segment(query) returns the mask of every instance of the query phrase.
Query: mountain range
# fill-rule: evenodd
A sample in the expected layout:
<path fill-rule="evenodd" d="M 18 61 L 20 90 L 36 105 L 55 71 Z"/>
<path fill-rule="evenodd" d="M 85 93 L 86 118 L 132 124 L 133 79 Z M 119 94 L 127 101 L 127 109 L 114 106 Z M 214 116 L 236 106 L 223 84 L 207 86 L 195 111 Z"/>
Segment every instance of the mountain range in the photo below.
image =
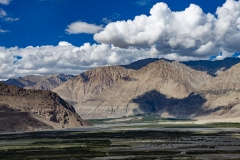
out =
<path fill-rule="evenodd" d="M 240 58 L 228 57 L 222 60 L 217 60 L 213 61 L 207 60 L 186 61 L 180 62 L 191 68 L 197 70 L 206 72 L 211 75 L 215 77 L 216 75 L 225 71 L 230 68 L 234 65 L 240 62 Z M 133 69 L 137 70 L 148 64 L 161 59 L 156 58 L 147 58 L 149 59 L 145 59 L 137 61 L 127 65 L 121 65 L 124 67 L 128 69 Z M 172 62 L 172 60 L 164 59 L 165 61 Z"/>
<path fill-rule="evenodd" d="M 30 75 L 22 77 L 9 79 L 2 82 L 8 85 L 12 85 L 27 89 L 35 89 L 48 90 L 52 90 L 63 83 L 70 79 L 75 77 L 74 75 L 58 74 L 50 74 L 46 75 Z"/>
<path fill-rule="evenodd" d="M 63 99 L 77 103 L 74 107 L 79 114 L 85 119 L 100 118 L 111 118 L 139 114 L 145 114 L 154 113 L 159 114 L 165 117 L 184 118 L 189 118 L 210 117 L 214 115 L 216 117 L 228 117 L 229 112 L 225 114 L 226 108 L 233 104 L 232 99 L 233 90 L 227 90 L 222 87 L 234 86 L 233 79 L 237 82 L 239 78 L 235 76 L 236 70 L 240 69 L 236 64 L 240 62 L 238 58 L 225 58 L 227 59 L 216 61 L 202 61 L 180 62 L 161 59 L 151 59 L 141 60 L 125 66 L 115 66 L 99 67 L 85 72 L 72 79 L 69 80 L 53 90 L 60 95 Z M 219 96 L 224 97 L 221 101 L 214 99 Z M 220 93 L 216 95 L 210 93 L 218 92 L 221 89 Z M 239 96 L 234 91 L 235 97 Z M 223 79 L 220 85 L 219 79 Z M 223 99 L 231 99 L 228 101 Z M 229 93 L 229 98 L 226 97 Z M 228 76 L 224 75 L 228 73 Z M 221 103 L 225 101 L 227 103 Z"/>
<path fill-rule="evenodd" d="M 13 78 L 7 80 L 2 82 L 8 85 L 14 85 L 22 88 L 29 89 L 53 90 L 54 89 L 65 82 L 77 76 L 74 75 L 60 74 L 50 74 L 46 75 L 28 75 L 23 77 Z M 226 58 L 223 60 L 210 61 L 208 60 L 188 61 L 180 62 L 191 68 L 197 70 L 205 72 L 215 77 L 216 75 L 223 72 L 230 68 L 234 65 L 240 62 L 240 58 L 232 58 L 228 57 L 230 58 Z M 145 59 L 137 61 L 127 65 L 122 65 L 123 68 L 138 70 L 147 65 L 150 63 L 160 60 L 161 59 L 155 58 L 147 58 L 149 59 Z M 171 60 L 163 59 L 164 60 L 168 62 L 172 62 Z"/>
<path fill-rule="evenodd" d="M 227 58 L 223 60 L 211 61 L 196 61 L 180 62 L 163 59 L 156 59 L 151 58 L 137 61 L 128 65 L 110 66 L 98 67 L 85 72 L 78 75 L 66 78 L 64 82 L 54 85 L 50 84 L 49 78 L 41 78 L 34 76 L 27 76 L 19 79 L 25 79 L 22 84 L 29 81 L 34 82 L 34 85 L 25 85 L 24 88 L 26 88 L 38 85 L 39 87 L 33 87 L 33 89 L 44 88 L 48 88 L 40 85 L 42 82 L 47 80 L 51 86 L 51 90 L 61 97 L 66 104 L 75 104 L 73 110 L 84 119 L 105 118 L 111 118 L 141 114 L 158 114 L 163 117 L 184 118 L 190 119 L 195 118 L 218 118 L 239 117 L 238 113 L 240 102 L 240 86 L 239 82 L 240 62 L 240 58 Z M 31 80 L 25 77 L 32 77 Z M 36 112 L 30 109 L 32 113 Z M 44 115 L 45 119 L 48 116 Z"/>

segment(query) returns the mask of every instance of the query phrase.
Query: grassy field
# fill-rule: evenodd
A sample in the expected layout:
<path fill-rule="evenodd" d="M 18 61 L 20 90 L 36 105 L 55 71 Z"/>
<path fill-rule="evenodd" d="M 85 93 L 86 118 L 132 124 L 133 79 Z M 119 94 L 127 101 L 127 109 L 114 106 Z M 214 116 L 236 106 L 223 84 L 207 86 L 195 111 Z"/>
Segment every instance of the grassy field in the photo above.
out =
<path fill-rule="evenodd" d="M 162 123 L 158 124 L 152 123 L 154 124 L 149 124 L 143 125 L 145 124 L 137 125 L 137 124 L 133 126 L 129 126 L 128 128 L 240 128 L 240 124 L 238 123 L 217 123 L 201 124 L 173 124 L 175 123 L 171 124 L 166 124 Z M 114 127 L 117 128 L 127 128 L 127 126 L 116 126 L 118 127 Z"/>
<path fill-rule="evenodd" d="M 184 119 L 164 118 L 161 117 L 157 115 L 138 115 L 136 116 L 124 117 L 118 118 L 98 119 L 89 119 L 88 121 L 95 125 L 110 124 L 122 124 L 120 123 L 127 124 L 135 124 L 128 127 L 132 128 L 180 128 L 240 128 L 240 123 L 222 122 L 212 123 L 200 124 L 194 123 L 198 120 Z M 127 126 L 116 126 L 119 128 L 124 128 Z M 141 122 L 141 125 L 137 125 L 140 124 Z M 143 124 L 146 123 L 146 125 Z"/>
<path fill-rule="evenodd" d="M 136 116 L 131 116 L 118 118 L 114 118 L 100 119 L 88 119 L 88 121 L 94 124 L 112 124 L 123 123 L 127 124 L 138 123 L 150 123 L 167 122 L 189 122 L 194 121 L 196 120 L 185 119 L 181 119 L 167 118 L 163 118 L 158 115 L 134 115 Z"/>

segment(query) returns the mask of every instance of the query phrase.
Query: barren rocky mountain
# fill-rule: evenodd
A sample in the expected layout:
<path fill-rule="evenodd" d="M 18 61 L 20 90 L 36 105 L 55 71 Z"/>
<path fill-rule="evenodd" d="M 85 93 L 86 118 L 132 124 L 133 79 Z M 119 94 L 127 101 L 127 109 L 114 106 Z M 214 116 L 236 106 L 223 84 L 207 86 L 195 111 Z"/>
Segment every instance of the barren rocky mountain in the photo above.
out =
<path fill-rule="evenodd" d="M 233 66 L 239 63 L 240 62 L 240 58 L 237 58 L 229 57 L 222 60 L 218 60 L 212 61 L 207 60 L 191 61 L 181 62 L 184 64 L 196 70 L 205 71 L 209 74 L 215 76 L 227 70 Z"/>
<path fill-rule="evenodd" d="M 223 72 L 240 62 L 240 58 L 229 57 L 222 60 L 214 60 L 216 61 L 204 60 L 188 61 L 180 62 L 191 68 L 197 70 L 205 72 L 213 76 L 217 76 L 218 74 Z M 147 58 L 149 59 L 145 59 L 134 62 L 128 65 L 121 65 L 124 67 L 128 69 L 133 69 L 137 70 L 147 65 L 161 59 L 155 58 Z M 169 62 L 171 62 L 171 60 L 163 59 Z"/>
<path fill-rule="evenodd" d="M 181 63 L 175 61 L 157 60 L 142 67 L 138 67 L 134 69 L 126 69 L 129 67 L 119 66 L 99 67 L 95 69 L 85 72 L 78 76 L 66 82 L 55 89 L 54 92 L 58 93 L 63 99 L 76 102 L 78 104 L 74 106 L 77 112 L 84 118 L 96 118 L 119 117 L 129 115 L 155 112 L 168 105 L 168 99 L 182 99 L 186 97 L 191 93 L 210 81 L 212 77 L 204 72 L 194 70 Z"/>
<path fill-rule="evenodd" d="M 160 60 L 159 58 L 149 58 L 145 59 L 139 60 L 130 64 L 124 65 L 122 65 L 124 68 L 138 70 L 147 65 L 153 62 Z M 171 61 L 169 60 L 163 59 L 166 61 Z"/>
<path fill-rule="evenodd" d="M 51 74 L 42 76 L 36 75 L 30 75 L 22 77 L 17 78 L 13 78 L 8 80 L 2 83 L 4 83 L 8 85 L 14 85 L 22 88 L 29 89 L 37 89 L 48 90 L 52 90 L 61 84 L 72 78 L 76 77 L 72 75 L 58 74 Z"/>
<path fill-rule="evenodd" d="M 239 82 L 240 76 L 240 64 L 237 64 L 228 70 L 220 74 L 211 81 L 202 87 L 197 91 L 191 94 L 187 97 L 183 99 L 166 99 L 170 105 L 157 112 L 163 116 L 171 117 L 186 118 L 202 118 L 206 119 L 207 118 L 211 119 L 222 118 L 238 118 L 240 114 L 240 80 Z"/>
<path fill-rule="evenodd" d="M 75 105 L 74 107 L 81 117 L 88 119 L 91 118 L 107 118 L 149 113 L 156 113 L 166 117 L 185 118 L 201 118 L 214 117 L 218 118 L 223 117 L 225 118 L 238 116 L 238 107 L 240 95 L 239 92 L 239 74 L 240 66 L 236 65 L 230 68 L 234 64 L 238 63 L 239 58 L 225 58 L 227 59 L 216 61 L 197 61 L 183 62 L 189 66 L 179 62 L 160 59 L 152 59 L 140 60 L 129 65 L 117 66 L 99 67 L 85 72 L 74 78 L 70 79 L 53 90 L 70 103 Z M 21 79 L 21 81 L 16 81 L 22 85 L 29 85 L 25 88 L 43 89 L 50 88 L 48 84 L 54 84 L 63 75 L 59 75 L 49 76 L 48 78 L 39 76 L 27 76 Z M 41 115 L 39 111 L 28 111 L 22 110 L 21 113 L 17 112 L 15 117 L 25 114 L 26 119 L 21 119 L 25 122 L 32 121 L 43 128 L 47 128 L 55 125 L 55 129 L 57 124 L 46 119 L 46 115 Z M 42 104 L 38 100 L 33 98 L 32 103 L 36 102 Z M 42 119 L 38 123 L 34 120 Z M 16 112 L 8 112 L 11 115 Z"/>
<path fill-rule="evenodd" d="M 89 124 L 83 120 L 75 111 L 75 109 L 56 94 L 50 91 L 36 90 L 28 90 L 24 89 L 14 86 L 8 86 L 0 82 L 0 117 L 1 121 L 0 128 L 0 132 L 21 131 L 29 131 L 45 129 L 60 128 L 64 128 L 79 127 L 84 126 Z"/>

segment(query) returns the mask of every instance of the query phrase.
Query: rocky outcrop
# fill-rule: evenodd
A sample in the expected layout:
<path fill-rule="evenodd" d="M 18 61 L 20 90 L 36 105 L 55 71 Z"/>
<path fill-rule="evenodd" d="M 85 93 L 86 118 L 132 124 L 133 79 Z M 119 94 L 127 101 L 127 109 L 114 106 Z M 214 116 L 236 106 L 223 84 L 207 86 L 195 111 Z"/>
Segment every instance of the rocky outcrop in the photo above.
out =
<path fill-rule="evenodd" d="M 152 100 L 141 103 L 139 98 L 147 93 L 155 94 L 159 93 L 165 96 L 156 99 L 153 103 L 158 104 L 163 101 L 164 102 L 166 98 L 170 98 L 181 99 L 186 97 L 195 90 L 211 80 L 211 76 L 203 72 L 194 70 L 176 61 L 171 61 L 159 60 L 151 63 L 136 70 L 134 69 L 128 69 L 122 66 L 116 66 L 100 67 L 86 72 L 68 81 L 54 90 L 57 93 L 64 99 L 77 102 L 78 104 L 74 106 L 77 112 L 84 118 L 96 118 L 119 117 L 127 115 L 146 113 L 151 113 L 157 110 L 162 105 L 154 107 L 147 103 L 152 103 Z M 149 98 L 152 98 L 150 94 Z M 143 100 L 147 98 L 142 98 Z"/>
<path fill-rule="evenodd" d="M 42 129 L 51 128 L 64 128 L 81 127 L 89 124 L 83 120 L 75 111 L 75 109 L 56 94 L 50 91 L 36 90 L 28 90 L 24 89 L 14 86 L 8 86 L 0 82 L 0 111 L 1 117 L 8 115 L 8 118 L 3 120 L 4 123 L 0 125 L 1 130 L 9 131 L 9 128 L 4 128 L 7 126 L 12 127 L 16 126 L 19 132 L 19 126 L 30 126 L 28 130 Z M 3 126 L 3 124 L 13 123 L 11 126 L 7 125 Z M 17 117 L 21 117 L 24 118 L 17 121 Z M 34 123 L 28 124 L 29 121 L 35 121 Z M 21 131 L 26 130 L 23 127 Z M 11 119 L 14 120 L 16 121 L 11 121 Z"/>
<path fill-rule="evenodd" d="M 68 80 L 75 77 L 76 76 L 71 75 L 59 74 L 50 74 L 48 75 L 41 76 L 39 75 L 30 75 L 22 77 L 9 79 L 8 80 L 3 82 L 4 83 L 8 85 L 12 85 L 23 88 L 28 89 L 35 89 L 48 90 L 52 90 Z"/>

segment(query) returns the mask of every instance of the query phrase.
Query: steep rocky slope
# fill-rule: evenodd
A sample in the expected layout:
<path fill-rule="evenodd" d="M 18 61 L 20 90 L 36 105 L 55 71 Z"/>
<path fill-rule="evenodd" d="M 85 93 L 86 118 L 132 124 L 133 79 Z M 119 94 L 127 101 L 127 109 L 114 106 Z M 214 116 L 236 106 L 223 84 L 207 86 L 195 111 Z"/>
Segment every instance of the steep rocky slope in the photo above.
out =
<path fill-rule="evenodd" d="M 228 70 L 220 74 L 211 81 L 205 85 L 197 91 L 188 96 L 187 98 L 175 101 L 170 101 L 176 103 L 174 104 L 172 103 L 171 107 L 168 107 L 159 112 L 159 114 L 170 116 L 178 117 L 201 118 L 235 118 L 239 117 L 240 113 L 240 64 L 237 64 Z"/>
<path fill-rule="evenodd" d="M 55 128 L 63 128 L 80 127 L 89 124 L 82 120 L 80 116 L 76 113 L 74 108 L 57 95 L 57 94 L 50 91 L 36 90 L 28 90 L 24 89 L 14 86 L 8 86 L 0 82 L 0 118 L 2 123 L 0 125 L 0 131 L 28 131 L 44 129 Z"/>
<path fill-rule="evenodd" d="M 13 78 L 3 82 L 4 83 L 8 85 L 14 85 L 22 88 L 29 89 L 37 89 L 48 90 L 52 90 L 68 80 L 75 77 L 76 76 L 71 75 L 59 74 L 50 74 L 48 75 L 41 76 L 37 75 L 30 75 L 22 77 L 17 78 Z"/>
<path fill-rule="evenodd" d="M 181 99 L 188 96 L 192 92 L 206 83 L 210 81 L 212 77 L 206 73 L 194 70 L 176 61 L 171 62 L 163 60 L 157 60 L 136 70 L 127 68 L 122 66 L 118 66 L 100 67 L 86 72 L 68 81 L 55 89 L 54 92 L 58 93 L 61 97 L 69 101 L 74 101 L 78 103 L 75 107 L 76 111 L 84 118 L 95 118 L 118 117 L 128 115 L 154 112 L 162 108 L 163 104 L 167 104 L 166 98 L 170 98 Z M 155 97 L 155 93 L 158 95 L 156 99 L 150 100 Z M 146 95 L 148 98 L 142 98 Z"/>

